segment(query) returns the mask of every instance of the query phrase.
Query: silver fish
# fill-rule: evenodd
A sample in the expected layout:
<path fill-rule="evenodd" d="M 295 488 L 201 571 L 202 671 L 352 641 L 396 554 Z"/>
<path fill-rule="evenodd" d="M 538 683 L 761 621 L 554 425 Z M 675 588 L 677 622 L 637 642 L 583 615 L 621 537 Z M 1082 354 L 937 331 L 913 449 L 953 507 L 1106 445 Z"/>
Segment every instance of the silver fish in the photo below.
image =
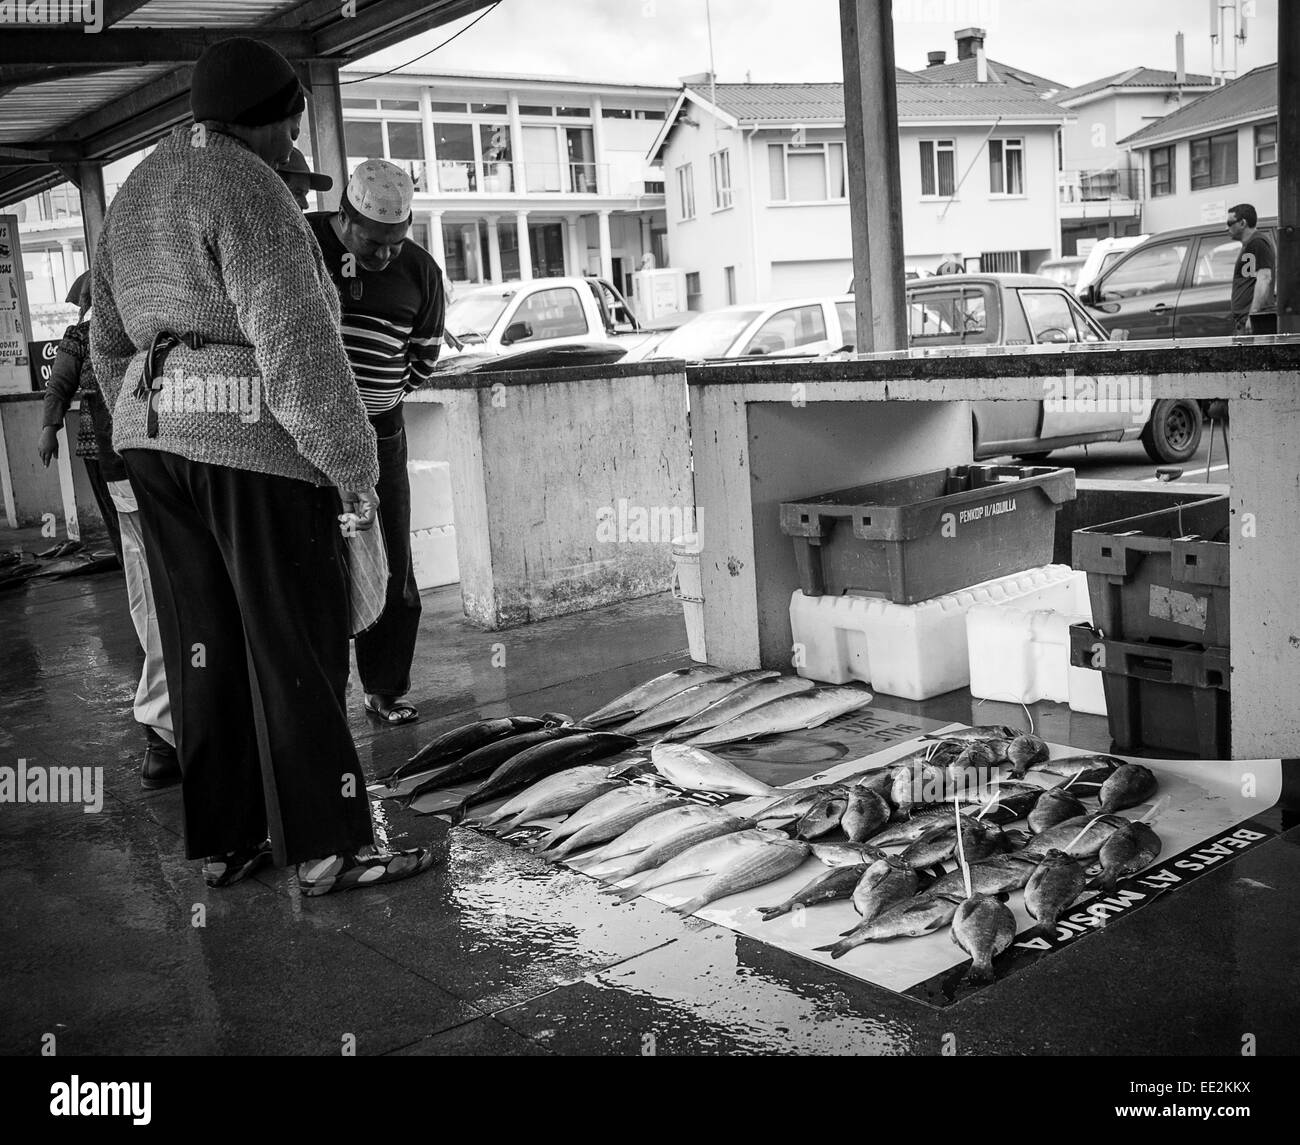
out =
<path fill-rule="evenodd" d="M 1028 765 L 1026 771 L 1035 771 L 1058 776 L 1078 782 L 1103 781 L 1126 761 L 1114 756 L 1093 754 L 1071 756 L 1053 760 L 1046 760 Z"/>
<path fill-rule="evenodd" d="M 994 979 L 992 960 L 1008 948 L 1015 938 L 1016 928 L 1015 917 L 1006 905 L 984 894 L 976 893 L 959 905 L 952 919 L 951 941 L 972 957 L 972 966 L 965 977 L 972 982 L 986 982 Z"/>
<path fill-rule="evenodd" d="M 696 804 L 685 804 L 664 809 L 642 820 L 594 854 L 592 858 L 602 862 L 642 851 L 665 838 L 691 826 L 718 821 L 720 816 L 735 818 L 721 808 L 704 806 Z"/>
<path fill-rule="evenodd" d="M 851 896 L 854 908 L 862 918 L 862 923 L 855 925 L 854 930 L 863 923 L 869 923 L 890 907 L 918 892 L 921 886 L 921 879 L 919 873 L 894 857 L 886 857 L 869 866 Z"/>
<path fill-rule="evenodd" d="M 840 825 L 849 841 L 855 843 L 864 842 L 888 823 L 891 813 L 890 805 L 882 795 L 862 785 L 855 785 L 849 789 L 847 805 L 841 818 Z"/>
<path fill-rule="evenodd" d="M 1112 815 L 1089 814 L 1059 823 L 1029 840 L 1024 849 L 1024 853 L 1042 856 L 1052 849 L 1059 849 L 1074 858 L 1090 858 L 1098 854 L 1105 842 L 1120 828 L 1126 826 L 1129 821 L 1121 817 Z"/>
<path fill-rule="evenodd" d="M 922 896 L 895 904 L 869 923 L 864 923 L 834 944 L 816 949 L 830 951 L 832 958 L 838 959 L 850 950 L 865 943 L 901 937 L 918 936 L 934 932 L 951 922 L 962 900 L 955 896 Z"/>
<path fill-rule="evenodd" d="M 662 775 L 677 786 L 692 790 L 752 796 L 770 796 L 774 790 L 771 786 L 755 779 L 737 767 L 713 753 L 691 745 L 667 743 L 658 743 L 651 749 L 651 760 Z"/>
<path fill-rule="evenodd" d="M 853 866 L 838 866 L 823 871 L 778 906 L 759 908 L 765 922 L 790 912 L 797 907 L 805 907 L 849 898 L 870 864 L 858 864 Z"/>
<path fill-rule="evenodd" d="M 585 765 L 565 770 L 538 781 L 506 802 L 481 820 L 483 827 L 509 820 L 500 830 L 503 835 L 528 821 L 573 811 L 601 795 L 613 790 L 621 784 L 606 777 L 606 766 L 602 763 L 595 765 Z"/>
<path fill-rule="evenodd" d="M 553 845 L 584 827 L 625 809 L 630 806 L 662 801 L 667 794 L 663 789 L 643 784 L 625 784 L 589 802 L 538 840 L 537 849 L 543 849 Z"/>
<path fill-rule="evenodd" d="M 680 853 L 627 888 L 611 890 L 621 901 L 626 902 L 652 889 L 688 879 L 716 874 L 740 858 L 756 852 L 765 845 L 776 840 L 787 841 L 788 837 L 781 832 L 756 829 L 751 829 L 726 834 L 695 845 Z"/>
<path fill-rule="evenodd" d="M 1033 932 L 1045 937 L 1051 936 L 1056 927 L 1058 918 L 1077 898 L 1085 889 L 1086 881 L 1083 865 L 1061 850 L 1048 849 L 1025 887 L 1024 900 L 1027 911 L 1039 924 Z"/>
<path fill-rule="evenodd" d="M 582 723 L 589 727 L 598 727 L 628 719 L 697 683 L 727 675 L 723 669 L 704 664 L 691 666 L 666 673 L 624 693 L 592 712 Z"/>
<path fill-rule="evenodd" d="M 1087 814 L 1087 807 L 1066 789 L 1048 789 L 1042 793 L 1028 816 L 1029 829 L 1037 835 L 1058 824 Z"/>
<path fill-rule="evenodd" d="M 1038 864 L 1033 856 L 999 855 L 969 865 L 972 893 L 991 895 L 1007 893 L 1024 887 Z M 965 882 L 960 868 L 942 876 L 922 892 L 928 894 L 965 894 Z"/>
<path fill-rule="evenodd" d="M 700 844 L 731 834 L 754 829 L 757 825 L 755 820 L 738 818 L 721 808 L 708 808 L 717 816 L 711 820 L 687 827 L 667 836 L 635 855 L 629 857 L 632 861 L 621 864 L 618 869 L 607 874 L 600 872 L 600 877 L 613 881 L 619 881 L 666 865 L 671 859 Z M 607 888 L 604 893 L 621 894 L 620 887 Z"/>
<path fill-rule="evenodd" d="M 1125 763 L 1114 771 L 1105 781 L 1099 792 L 1100 809 L 1104 812 L 1111 813 L 1137 806 L 1155 793 L 1157 786 L 1156 777 L 1150 769 L 1140 764 Z"/>
<path fill-rule="evenodd" d="M 823 792 L 834 789 L 844 789 L 844 783 L 836 782 L 793 789 L 787 794 L 753 813 L 761 822 L 776 821 L 791 822 L 801 818 L 818 800 Z"/>
<path fill-rule="evenodd" d="M 666 791 L 656 790 L 656 798 L 641 804 L 632 804 L 576 831 L 550 850 L 541 852 L 543 857 L 557 861 L 578 850 L 610 840 L 622 834 L 643 820 L 669 807 L 682 805 L 680 798 Z"/>
<path fill-rule="evenodd" d="M 869 843 L 813 843 L 810 848 L 814 856 L 828 867 L 837 867 L 870 864 L 887 855 L 883 850 Z"/>
<path fill-rule="evenodd" d="M 874 697 L 864 688 L 857 684 L 823 687 L 773 700 L 718 726 L 693 737 L 690 742 L 698 746 L 709 746 L 817 727 L 839 716 L 869 704 Z"/>
<path fill-rule="evenodd" d="M 810 691 L 817 687 L 816 682 L 797 676 L 775 675 L 770 678 L 747 684 L 716 701 L 696 715 L 664 734 L 664 740 L 684 740 L 728 721 L 778 698 Z"/>
<path fill-rule="evenodd" d="M 690 915 L 712 902 L 776 880 L 793 871 L 803 863 L 809 853 L 808 844 L 788 839 L 768 841 L 757 851 L 732 864 L 709 879 L 696 896 L 672 909 L 681 915 Z"/>
<path fill-rule="evenodd" d="M 1162 848 L 1162 843 L 1158 835 L 1146 823 L 1134 821 L 1116 831 L 1103 845 L 1098 856 L 1104 870 L 1092 885 L 1107 893 L 1112 891 L 1120 878 L 1139 872 L 1158 857 Z"/>
<path fill-rule="evenodd" d="M 673 725 L 696 715 L 712 704 L 748 685 L 781 674 L 773 670 L 755 670 L 726 675 L 698 683 L 656 704 L 620 728 L 621 734 L 636 735 Z"/>

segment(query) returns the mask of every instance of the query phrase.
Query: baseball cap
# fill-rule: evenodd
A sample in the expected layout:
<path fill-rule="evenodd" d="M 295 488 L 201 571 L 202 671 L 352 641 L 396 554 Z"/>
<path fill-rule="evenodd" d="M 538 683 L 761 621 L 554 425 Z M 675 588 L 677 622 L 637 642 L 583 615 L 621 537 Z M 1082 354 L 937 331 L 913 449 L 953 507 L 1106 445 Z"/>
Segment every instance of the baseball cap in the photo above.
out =
<path fill-rule="evenodd" d="M 315 171 L 311 169 L 303 152 L 295 146 L 291 151 L 288 159 L 277 167 L 277 171 L 283 174 L 298 174 L 307 175 L 310 188 L 316 191 L 329 191 L 333 185 L 332 177 Z"/>

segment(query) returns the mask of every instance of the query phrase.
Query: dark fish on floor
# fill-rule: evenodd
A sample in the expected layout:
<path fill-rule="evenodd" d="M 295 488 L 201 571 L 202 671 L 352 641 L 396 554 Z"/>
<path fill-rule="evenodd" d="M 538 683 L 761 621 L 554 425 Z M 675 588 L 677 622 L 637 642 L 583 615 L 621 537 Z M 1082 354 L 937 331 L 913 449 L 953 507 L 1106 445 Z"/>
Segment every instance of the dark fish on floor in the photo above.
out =
<path fill-rule="evenodd" d="M 870 922 L 892 906 L 914 895 L 921 889 L 922 881 L 920 874 L 895 857 L 887 856 L 870 865 L 851 894 L 851 900 L 862 921 L 843 934 L 848 934 L 862 925 Z"/>
<path fill-rule="evenodd" d="M 1011 766 L 1013 777 L 1022 777 L 1030 765 L 1048 760 L 1050 753 L 1050 749 L 1046 742 L 1036 735 L 1028 734 L 1015 737 L 1006 747 L 1006 760 Z"/>
<path fill-rule="evenodd" d="M 1028 765 L 1026 771 L 1033 771 L 1061 777 L 1073 781 L 1070 786 L 1073 790 L 1078 784 L 1097 781 L 1104 782 L 1118 767 L 1122 766 L 1125 761 L 1117 757 L 1106 755 L 1077 755 L 1053 760 L 1047 760 Z"/>
<path fill-rule="evenodd" d="M 895 904 L 870 922 L 861 925 L 834 944 L 816 949 L 830 951 L 832 958 L 838 959 L 854 948 L 869 942 L 887 940 L 899 937 L 914 937 L 934 932 L 951 922 L 962 900 L 955 896 L 922 896 Z"/>
<path fill-rule="evenodd" d="M 1103 784 L 1099 792 L 1100 808 L 1104 813 L 1111 813 L 1137 806 L 1156 792 L 1158 784 L 1154 773 L 1148 768 L 1140 764 L 1125 763 L 1114 771 Z"/>
<path fill-rule="evenodd" d="M 1134 821 L 1118 829 L 1103 845 L 1098 856 L 1103 868 L 1102 874 L 1091 885 L 1107 893 L 1113 890 L 1118 880 L 1141 871 L 1158 857 L 1162 848 L 1162 843 L 1158 835 L 1145 823 Z"/>
<path fill-rule="evenodd" d="M 907 847 L 900 856 L 900 862 L 919 870 L 954 859 L 957 846 L 957 832 L 955 823 L 947 822 L 936 825 Z M 1005 845 L 1001 830 L 997 825 L 984 823 L 963 816 L 962 844 L 967 862 L 977 862 L 1003 849 Z"/>
<path fill-rule="evenodd" d="M 849 796 L 848 792 L 841 789 L 835 789 L 827 792 L 823 792 L 798 822 L 795 833 L 798 839 L 809 840 L 818 838 L 829 833 L 838 827 L 848 804 Z"/>
<path fill-rule="evenodd" d="M 405 805 L 409 807 L 422 795 L 467 781 L 490 775 L 511 758 L 538 745 L 583 734 L 587 729 L 575 726 L 562 726 L 522 732 L 507 736 L 478 748 L 459 759 L 431 773 L 414 786 L 405 796 Z"/>
<path fill-rule="evenodd" d="M 863 843 L 888 823 L 891 815 L 891 805 L 882 795 L 862 785 L 855 785 L 849 789 L 847 803 L 840 821 L 841 828 L 851 843 Z"/>
<path fill-rule="evenodd" d="M 405 763 L 383 778 L 391 788 L 402 778 L 426 770 L 447 765 L 481 747 L 506 737 L 543 728 L 544 720 L 531 717 L 512 716 L 495 719 L 475 721 L 449 730 L 434 738 Z"/>
<path fill-rule="evenodd" d="M 601 727 L 637 716 L 652 706 L 698 683 L 726 675 L 724 670 L 704 663 L 668 672 L 624 693 L 592 712 L 583 722 L 590 727 Z"/>
<path fill-rule="evenodd" d="M 1015 917 L 1008 907 L 996 899 L 976 892 L 959 905 L 952 919 L 951 941 L 972 957 L 972 965 L 966 976 L 969 982 L 988 982 L 994 978 L 992 960 L 1008 948 L 1015 938 L 1016 928 Z"/>
<path fill-rule="evenodd" d="M 1040 834 L 1058 824 L 1087 814 L 1087 809 L 1083 803 L 1066 789 L 1049 789 L 1043 791 L 1028 816 L 1028 826 L 1033 833 Z"/>
<path fill-rule="evenodd" d="M 987 895 L 1005 894 L 1024 887 L 1038 864 L 1034 856 L 998 855 L 969 865 L 972 892 Z M 965 882 L 959 868 L 942 876 L 927 888 L 923 893 L 965 895 Z"/>
<path fill-rule="evenodd" d="M 1024 847 L 1025 852 L 1042 856 L 1052 849 L 1060 849 L 1073 858 L 1090 858 L 1098 854 L 1101 848 L 1114 832 L 1127 824 L 1128 820 L 1118 816 L 1092 813 L 1062 822 L 1031 838 Z"/>
<path fill-rule="evenodd" d="M 803 817 L 819 800 L 827 791 L 840 791 L 847 796 L 847 786 L 840 782 L 836 782 L 793 789 L 786 794 L 765 806 L 752 812 L 760 822 L 793 822 Z"/>
<path fill-rule="evenodd" d="M 813 843 L 810 848 L 814 856 L 825 865 L 831 867 L 862 865 L 868 865 L 887 855 L 883 850 L 869 843 Z"/>
<path fill-rule="evenodd" d="M 1033 933 L 1050 938 L 1055 931 L 1059 916 L 1067 910 L 1084 890 L 1087 881 L 1083 865 L 1061 850 L 1049 849 L 1025 886 L 1024 899 L 1027 912 L 1039 922 Z"/>
<path fill-rule="evenodd" d="M 882 847 L 903 845 L 913 843 L 937 825 L 943 823 L 951 824 L 953 812 L 951 805 L 933 804 L 916 809 L 910 820 L 890 824 L 867 840 L 870 845 Z M 973 818 L 976 813 L 976 808 L 963 809 L 963 814 Z"/>
<path fill-rule="evenodd" d="M 852 866 L 838 866 L 822 872 L 778 906 L 759 908 L 765 922 L 790 912 L 796 907 L 806 907 L 822 903 L 847 899 L 851 897 L 869 864 L 859 864 Z"/>

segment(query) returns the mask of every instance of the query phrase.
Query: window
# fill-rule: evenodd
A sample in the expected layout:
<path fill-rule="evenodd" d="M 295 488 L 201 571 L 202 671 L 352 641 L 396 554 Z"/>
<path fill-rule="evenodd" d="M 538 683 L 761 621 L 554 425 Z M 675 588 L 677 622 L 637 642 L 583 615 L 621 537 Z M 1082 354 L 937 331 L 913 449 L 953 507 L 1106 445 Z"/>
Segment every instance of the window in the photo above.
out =
<path fill-rule="evenodd" d="M 550 117 L 554 115 L 554 107 L 546 105 L 525 105 L 521 104 L 519 108 L 520 115 L 541 116 Z"/>
<path fill-rule="evenodd" d="M 565 106 L 562 105 L 555 108 L 555 116 L 562 117 L 591 118 L 591 112 L 589 107 Z"/>
<path fill-rule="evenodd" d="M 761 355 L 785 352 L 826 339 L 827 335 L 824 315 L 819 305 L 789 308 L 774 315 L 762 324 L 743 349 L 743 355 Z"/>
<path fill-rule="evenodd" d="M 732 193 L 729 154 L 729 150 L 725 149 L 711 154 L 713 196 L 714 210 L 732 207 Z"/>
<path fill-rule="evenodd" d="M 691 163 L 677 167 L 677 176 L 679 195 L 679 206 L 682 219 L 691 219 L 695 217 L 695 208 L 693 184 L 693 171 Z"/>
<path fill-rule="evenodd" d="M 373 98 L 368 99 L 351 97 L 345 97 L 341 99 L 342 107 L 348 109 L 361 109 L 374 110 L 377 106 L 377 101 Z"/>
<path fill-rule="evenodd" d="M 696 311 L 700 309 L 701 284 L 699 272 L 687 272 L 685 276 L 688 310 Z"/>
<path fill-rule="evenodd" d="M 661 121 L 666 119 L 666 112 L 662 110 L 640 110 L 636 112 L 636 118 L 644 120 L 656 120 Z"/>
<path fill-rule="evenodd" d="M 987 316 L 988 304 L 984 291 L 970 289 L 962 291 L 926 291 L 913 294 L 909 299 L 909 331 L 911 339 L 942 338 L 949 340 L 983 342 L 988 340 Z"/>
<path fill-rule="evenodd" d="M 733 305 L 736 301 L 736 291 L 735 266 L 726 266 L 724 269 L 724 277 L 726 300 L 727 305 Z"/>
<path fill-rule="evenodd" d="M 380 107 L 385 110 L 404 111 L 419 111 L 419 100 L 393 99 L 380 99 Z"/>
<path fill-rule="evenodd" d="M 505 115 L 507 112 L 507 105 L 494 103 L 471 103 L 469 109 L 471 113 L 480 114 L 494 114 Z"/>
<path fill-rule="evenodd" d="M 1221 242 L 1211 238 L 1202 238 L 1193 271 L 1192 287 L 1216 284 L 1231 284 L 1234 274 L 1235 264 L 1242 244 L 1236 240 L 1226 240 Z"/>
<path fill-rule="evenodd" d="M 370 158 L 382 158 L 384 153 L 381 122 L 367 122 L 345 119 L 344 124 L 345 148 L 349 158 L 363 159 Z"/>
<path fill-rule="evenodd" d="M 920 153 L 922 196 L 952 198 L 955 193 L 955 153 L 953 140 L 922 140 L 919 147 Z"/>
<path fill-rule="evenodd" d="M 538 292 L 525 300 L 511 320 L 511 324 L 518 322 L 526 322 L 532 327 L 532 333 L 519 341 L 526 341 L 580 335 L 588 332 L 588 323 L 577 291 L 571 287 L 560 287 Z"/>
<path fill-rule="evenodd" d="M 856 343 L 856 326 L 857 322 L 855 301 L 836 301 L 837 316 L 840 326 L 840 340 L 843 345 L 853 349 Z"/>
<path fill-rule="evenodd" d="M 451 123 L 435 122 L 434 129 L 438 174 L 438 189 L 443 192 L 477 190 L 477 173 L 474 161 L 473 125 L 466 123 Z"/>
<path fill-rule="evenodd" d="M 1024 195 L 1024 181 L 1023 140 L 1019 139 L 994 140 L 989 142 L 990 186 L 990 193 L 1000 195 Z"/>
<path fill-rule="evenodd" d="M 468 108 L 464 101 L 457 102 L 435 101 L 431 101 L 431 110 L 435 112 L 447 112 L 464 114 Z"/>
<path fill-rule="evenodd" d="M 386 127 L 388 138 L 388 158 L 395 160 L 420 160 L 424 159 L 423 135 L 421 123 L 387 122 Z"/>
<path fill-rule="evenodd" d="M 650 181 L 648 180 L 644 182 L 644 193 L 647 195 L 664 195 L 666 190 L 664 181 Z"/>
<path fill-rule="evenodd" d="M 846 175 L 843 143 L 817 143 L 798 147 L 785 144 L 768 144 L 770 197 L 773 201 L 806 202 L 841 200 L 846 197 Z"/>
<path fill-rule="evenodd" d="M 1175 193 L 1175 148 L 1171 146 L 1152 149 L 1150 153 L 1150 177 L 1152 197 L 1166 196 Z"/>
<path fill-rule="evenodd" d="M 564 128 L 569 173 L 567 190 L 580 193 L 598 193 L 598 178 L 597 167 L 594 161 L 594 142 L 593 129 L 589 128 Z"/>
<path fill-rule="evenodd" d="M 1191 140 L 1190 148 L 1191 190 L 1198 190 L 1216 186 L 1235 184 L 1238 180 L 1237 159 L 1237 132 L 1233 130 L 1212 136 Z"/>
<path fill-rule="evenodd" d="M 1165 243 L 1141 248 L 1117 266 L 1101 286 L 1100 301 L 1114 301 L 1149 293 L 1174 289 L 1180 281 L 1182 267 L 1189 245 L 1183 243 Z"/>
<path fill-rule="evenodd" d="M 1033 339 L 1036 343 L 1062 343 L 1080 340 L 1068 299 L 1063 293 L 1047 290 L 1020 290 L 1020 299 Z"/>
<path fill-rule="evenodd" d="M 1277 122 L 1267 124 L 1257 125 L 1254 130 L 1255 179 L 1274 178 L 1278 177 Z"/>
<path fill-rule="evenodd" d="M 633 119 L 633 109 L 623 108 L 605 107 L 602 107 L 602 118 Z"/>

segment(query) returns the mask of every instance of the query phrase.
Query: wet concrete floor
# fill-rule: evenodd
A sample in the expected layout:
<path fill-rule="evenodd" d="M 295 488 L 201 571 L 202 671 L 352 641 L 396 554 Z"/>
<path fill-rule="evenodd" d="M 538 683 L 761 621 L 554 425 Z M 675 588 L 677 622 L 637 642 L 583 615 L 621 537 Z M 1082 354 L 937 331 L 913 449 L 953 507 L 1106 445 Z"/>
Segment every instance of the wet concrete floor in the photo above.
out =
<path fill-rule="evenodd" d="M 1253 1036 L 1261 1056 L 1296 1052 L 1300 1025 L 1300 831 L 1291 829 L 1157 902 L 945 1010 L 938 1011 L 698 919 L 683 919 L 647 899 L 620 906 L 597 892 L 601 884 L 474 831 L 379 805 L 380 835 L 393 845 L 433 844 L 446 861 L 430 875 L 385 889 L 303 900 L 289 872 L 272 870 L 230 890 L 209 890 L 181 847 L 179 793 L 142 791 L 137 775 L 144 742 L 129 713 L 140 659 L 119 574 L 31 584 L 0 595 L 0 764 L 102 765 L 107 796 L 98 815 L 67 805 L 0 804 L 0 1054 L 32 1054 L 53 1033 L 60 1054 L 337 1054 L 347 1038 L 364 1054 L 940 1054 L 1240 1054 L 1244 1036 Z M 368 775 L 387 773 L 440 730 L 477 717 L 562 711 L 579 715 L 648 677 L 687 662 L 680 607 L 665 595 L 500 633 L 483 633 L 464 621 L 455 587 L 428 592 L 411 697 L 424 718 L 413 726 L 383 730 L 366 721 L 352 684 L 353 728 Z M 890 700 L 889 707 L 939 721 L 1018 722 L 1019 709 L 954 694 L 920 705 Z M 1106 749 L 1105 722 L 1036 704 L 1039 733 L 1083 748 Z"/>

